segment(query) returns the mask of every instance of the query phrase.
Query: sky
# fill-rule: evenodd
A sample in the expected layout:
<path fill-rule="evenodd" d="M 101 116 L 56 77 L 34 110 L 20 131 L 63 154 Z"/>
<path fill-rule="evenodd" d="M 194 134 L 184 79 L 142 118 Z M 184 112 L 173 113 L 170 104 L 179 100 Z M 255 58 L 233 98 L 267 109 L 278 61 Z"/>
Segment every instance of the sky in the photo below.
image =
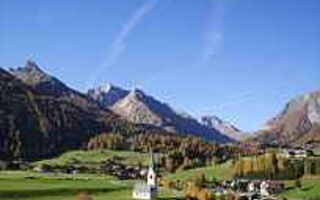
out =
<path fill-rule="evenodd" d="M 280 111 L 289 100 L 304 93 L 320 89 L 320 0 L 135 0 L 0 0 L 0 66 L 5 68 L 23 66 L 27 57 L 33 59 L 44 70 L 62 80 L 71 87 L 84 92 L 88 89 L 106 83 L 112 83 L 129 89 L 139 87 L 149 94 L 169 104 L 177 110 L 186 112 L 198 118 L 204 115 L 216 115 L 233 123 L 241 129 L 247 131 L 255 130 Z"/>

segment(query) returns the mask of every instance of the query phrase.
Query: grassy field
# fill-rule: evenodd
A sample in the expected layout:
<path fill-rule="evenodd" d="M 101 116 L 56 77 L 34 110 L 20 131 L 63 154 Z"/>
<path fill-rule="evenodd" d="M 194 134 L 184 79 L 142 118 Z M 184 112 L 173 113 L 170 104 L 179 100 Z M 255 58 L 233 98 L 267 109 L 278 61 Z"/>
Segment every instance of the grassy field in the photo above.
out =
<path fill-rule="evenodd" d="M 313 200 L 320 199 L 320 179 L 318 180 L 303 180 L 301 189 L 299 188 L 295 188 L 294 185 L 294 181 L 286 181 L 285 183 L 287 190 L 279 196 L 284 197 L 285 197 L 290 200 L 299 200 L 308 199 L 312 198 Z"/>
<path fill-rule="evenodd" d="M 231 162 L 227 162 L 222 164 L 214 166 L 204 167 L 187 170 L 174 173 L 166 175 L 165 178 L 171 180 L 178 180 L 182 181 L 189 180 L 193 177 L 198 174 L 203 173 L 207 178 L 212 179 L 214 178 L 219 180 L 226 179 L 232 179 L 232 178 L 234 174 L 234 170 L 231 164 Z"/>
<path fill-rule="evenodd" d="M 117 157 L 121 159 L 121 163 L 122 162 L 127 165 L 132 165 L 136 166 L 140 163 L 145 166 L 147 166 L 149 161 L 149 157 L 148 154 L 129 151 L 120 151 L 106 150 L 100 151 L 96 150 L 86 151 L 76 150 L 78 151 L 72 151 L 65 153 L 58 157 L 53 159 L 38 161 L 40 162 L 36 162 L 32 165 L 46 164 L 51 165 L 58 165 L 60 166 L 72 164 L 98 164 L 109 159 L 113 157 Z"/>
<path fill-rule="evenodd" d="M 62 175 L 56 176 L 48 174 L 47 175 L 28 172 L 18 172 L 6 171 L 0 173 L 0 199 L 3 200 L 73 200 L 75 195 L 79 192 L 88 192 L 94 200 L 127 200 L 131 199 L 131 193 L 134 182 L 132 181 L 120 181 L 108 176 L 88 175 Z M 160 188 L 159 195 L 160 199 L 177 199 L 182 195 L 178 192 L 165 190 Z"/>
<path fill-rule="evenodd" d="M 74 175 L 68 174 L 46 174 L 34 172 L 20 171 L 0 171 L 0 200 L 73 200 L 75 195 L 80 192 L 87 192 L 92 196 L 94 200 L 127 200 L 131 199 L 131 192 L 135 181 L 121 181 L 112 176 L 95 174 L 78 174 Z M 116 157 L 120 158 L 121 162 L 128 165 L 137 165 L 140 163 L 147 167 L 149 160 L 148 154 L 133 152 L 104 150 L 106 151 L 74 151 L 68 152 L 56 158 L 49 160 L 45 160 L 33 163 L 33 165 L 47 164 L 50 165 L 61 165 L 59 166 L 74 164 L 98 164 L 111 158 Z M 232 179 L 235 173 L 231 161 L 218 165 L 187 170 L 164 175 L 164 179 L 185 181 L 191 179 L 196 175 L 202 173 L 209 179 L 216 179 L 221 180 Z M 287 190 L 280 195 L 281 198 L 286 197 L 290 200 L 300 200 L 308 198 L 320 199 L 320 178 L 312 180 L 303 180 L 301 189 L 294 187 L 294 181 L 285 181 Z M 160 189 L 159 194 L 161 200 L 178 199 L 182 197 L 182 193 L 172 190 L 168 190 Z"/>

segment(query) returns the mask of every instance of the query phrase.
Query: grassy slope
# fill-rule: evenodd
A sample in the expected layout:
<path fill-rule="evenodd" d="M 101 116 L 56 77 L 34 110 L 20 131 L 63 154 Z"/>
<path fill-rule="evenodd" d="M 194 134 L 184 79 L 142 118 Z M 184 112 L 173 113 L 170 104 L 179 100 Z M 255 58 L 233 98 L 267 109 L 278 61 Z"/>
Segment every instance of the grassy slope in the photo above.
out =
<path fill-rule="evenodd" d="M 294 181 L 289 181 L 285 182 L 286 186 L 286 188 L 288 188 L 289 189 L 280 195 L 282 197 L 286 197 L 291 200 L 297 200 L 309 198 L 320 199 L 320 180 L 303 180 L 302 183 L 302 188 L 300 189 L 298 188 L 294 188 Z"/>
<path fill-rule="evenodd" d="M 134 181 L 119 181 L 107 176 L 103 177 L 92 175 L 66 175 L 58 177 L 27 172 L 0 172 L 0 199 L 5 200 L 73 200 L 75 195 L 80 191 L 86 191 L 91 194 L 94 200 L 127 200 L 131 199 L 131 192 Z M 166 191 L 160 190 L 160 199 L 169 199 L 179 197 L 179 194 L 173 191 Z M 25 177 L 31 177 L 35 177 L 32 179 L 28 179 Z"/>
<path fill-rule="evenodd" d="M 197 174 L 202 173 L 208 178 L 211 179 L 213 178 L 221 180 L 222 179 L 232 179 L 232 178 L 234 174 L 234 170 L 231 165 L 231 162 L 228 162 L 223 164 L 214 166 L 204 167 L 193 169 L 182 171 L 167 175 L 164 177 L 170 180 L 180 180 L 182 181 L 191 179 L 191 178 Z"/>
<path fill-rule="evenodd" d="M 132 165 L 138 165 L 139 161 L 142 165 L 147 166 L 149 161 L 148 156 L 147 154 L 143 153 L 134 152 L 126 151 L 119 151 L 105 150 L 101 151 L 94 150 L 90 151 L 72 151 L 65 153 L 58 157 L 53 159 L 40 161 L 33 164 L 36 164 L 34 165 L 40 164 L 57 165 L 61 165 L 61 166 L 69 164 L 82 163 L 86 164 L 88 163 L 93 164 L 97 164 L 107 160 L 108 159 L 113 157 L 116 156 L 121 158 L 123 163 L 125 164 Z"/>

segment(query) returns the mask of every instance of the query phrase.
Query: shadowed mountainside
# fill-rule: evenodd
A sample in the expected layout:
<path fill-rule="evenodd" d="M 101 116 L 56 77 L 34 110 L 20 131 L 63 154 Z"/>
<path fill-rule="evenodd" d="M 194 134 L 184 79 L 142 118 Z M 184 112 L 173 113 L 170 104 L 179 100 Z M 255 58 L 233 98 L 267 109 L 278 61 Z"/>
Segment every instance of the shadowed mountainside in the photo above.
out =
<path fill-rule="evenodd" d="M 59 97 L 50 95 L 42 90 L 38 91 L 37 89 L 25 84 L 6 71 L 2 69 L 0 71 L 0 128 L 0 154 L 2 159 L 15 159 L 19 158 L 26 159 L 37 159 L 43 157 L 49 157 L 67 150 L 80 147 L 87 142 L 89 138 L 103 131 L 106 132 L 119 130 L 126 131 L 132 131 L 137 130 L 139 128 L 121 120 L 111 112 L 107 110 L 100 109 L 97 105 L 88 103 L 84 98 L 82 102 L 71 100 L 64 97 L 64 93 Z"/>

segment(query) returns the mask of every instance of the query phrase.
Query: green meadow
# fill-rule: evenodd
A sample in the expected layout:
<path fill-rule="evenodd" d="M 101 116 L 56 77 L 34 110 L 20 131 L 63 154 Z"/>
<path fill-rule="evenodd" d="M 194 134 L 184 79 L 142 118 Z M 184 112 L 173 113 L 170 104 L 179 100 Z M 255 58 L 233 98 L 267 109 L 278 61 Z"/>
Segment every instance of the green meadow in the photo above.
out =
<path fill-rule="evenodd" d="M 290 200 L 302 200 L 309 199 L 316 200 L 320 199 L 320 179 L 317 179 L 313 180 L 301 180 L 302 186 L 301 188 L 296 188 L 294 184 L 294 181 L 285 181 L 286 189 L 287 190 L 280 195 L 281 197 L 285 197 Z"/>
<path fill-rule="evenodd" d="M 181 171 L 177 171 L 176 173 L 172 173 L 165 176 L 166 179 L 173 180 L 177 180 L 184 181 L 192 179 L 195 176 L 199 174 L 203 174 L 207 178 L 211 180 L 214 179 L 221 180 L 225 180 L 225 179 L 229 180 L 232 179 L 235 173 L 231 163 L 230 161 L 225 163 L 213 166 L 196 168 L 194 169 L 185 170 Z"/>
<path fill-rule="evenodd" d="M 33 163 L 33 165 L 45 164 L 50 165 L 57 165 L 62 166 L 70 164 L 98 164 L 111 158 L 116 157 L 120 159 L 124 164 L 128 165 L 132 165 L 137 166 L 135 165 L 141 164 L 144 166 L 148 166 L 149 158 L 149 154 L 129 151 L 122 151 L 106 150 L 102 150 L 100 151 L 96 150 L 86 151 L 79 150 L 75 151 L 70 151 L 59 156 L 59 157 L 51 159 L 41 161 Z"/>
<path fill-rule="evenodd" d="M 87 192 L 95 200 L 130 200 L 134 181 L 121 181 L 112 176 L 100 174 L 72 174 L 50 173 L 42 173 L 27 171 L 0 171 L 0 200 L 73 200 L 76 194 L 80 192 Z M 74 151 L 68 152 L 56 158 L 36 162 L 31 165 L 35 166 L 43 164 L 60 166 L 72 164 L 98 164 L 111 158 L 116 157 L 126 164 L 134 166 L 140 164 L 147 166 L 149 161 L 148 154 L 124 151 L 114 151 L 106 150 L 104 151 Z M 228 161 L 217 165 L 186 170 L 179 170 L 174 173 L 164 174 L 164 179 L 173 180 L 187 181 L 199 174 L 203 174 L 210 180 L 214 179 L 221 180 L 232 179 L 235 173 L 232 162 Z M 286 188 L 284 192 L 279 195 L 279 199 L 285 197 L 290 200 L 320 199 L 320 177 L 310 177 L 313 179 L 303 179 L 301 188 L 295 187 L 294 181 L 284 181 Z M 161 188 L 159 190 L 159 199 L 166 200 L 179 199 L 183 198 L 183 193 L 178 191 Z"/>
<path fill-rule="evenodd" d="M 88 175 L 53 175 L 47 174 L 47 175 L 29 172 L 13 171 L 0 172 L 0 199 L 3 200 L 73 200 L 76 194 L 80 192 L 87 192 L 95 200 L 127 200 L 131 199 L 131 193 L 134 181 L 120 181 L 108 176 Z M 159 193 L 159 199 L 176 199 L 181 197 L 181 193 L 171 190 L 167 190 L 160 188 Z"/>

